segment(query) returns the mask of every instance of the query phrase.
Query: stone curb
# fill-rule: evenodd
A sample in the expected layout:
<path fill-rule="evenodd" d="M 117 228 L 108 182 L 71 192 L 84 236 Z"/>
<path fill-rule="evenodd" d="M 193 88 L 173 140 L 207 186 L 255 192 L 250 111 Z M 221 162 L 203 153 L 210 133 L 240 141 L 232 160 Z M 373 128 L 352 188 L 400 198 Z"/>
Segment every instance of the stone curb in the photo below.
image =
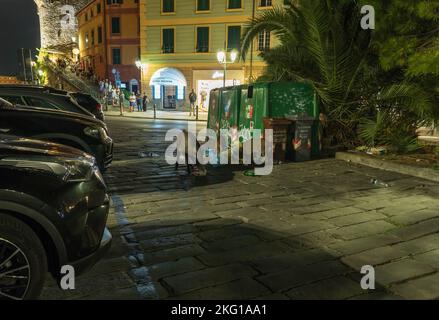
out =
<path fill-rule="evenodd" d="M 389 162 L 378 159 L 373 158 L 369 156 L 351 152 L 336 152 L 336 159 L 359 164 L 375 168 L 399 173 L 416 177 L 436 182 L 439 182 L 439 172 L 432 169 L 416 167 L 407 165 Z"/>
<path fill-rule="evenodd" d="M 126 115 L 124 114 L 123 116 L 117 115 L 113 115 L 105 114 L 105 117 L 109 117 L 126 118 L 138 119 L 155 120 L 177 121 L 184 121 L 203 122 L 207 122 L 207 120 L 203 120 L 201 119 L 197 120 L 193 119 L 173 118 L 164 118 L 158 117 L 154 119 L 153 117 L 143 117 Z"/>

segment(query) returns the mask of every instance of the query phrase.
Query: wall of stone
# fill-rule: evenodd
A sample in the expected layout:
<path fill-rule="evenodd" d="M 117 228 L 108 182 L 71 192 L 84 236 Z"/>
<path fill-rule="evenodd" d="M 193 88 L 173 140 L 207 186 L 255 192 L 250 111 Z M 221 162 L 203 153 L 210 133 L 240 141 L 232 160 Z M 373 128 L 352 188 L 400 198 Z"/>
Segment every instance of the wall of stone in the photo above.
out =
<path fill-rule="evenodd" d="M 75 16 L 76 12 L 90 2 L 90 0 L 34 0 L 37 5 L 40 22 L 41 38 L 41 48 L 62 49 L 64 47 L 72 44 L 72 37 L 77 37 L 77 29 L 78 25 Z"/>

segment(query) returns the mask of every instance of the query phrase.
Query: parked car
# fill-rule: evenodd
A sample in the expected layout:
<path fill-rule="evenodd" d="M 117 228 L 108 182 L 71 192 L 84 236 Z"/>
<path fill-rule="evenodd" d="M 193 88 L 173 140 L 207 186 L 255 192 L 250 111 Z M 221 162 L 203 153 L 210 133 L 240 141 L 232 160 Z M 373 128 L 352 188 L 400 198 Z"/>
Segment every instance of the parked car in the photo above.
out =
<path fill-rule="evenodd" d="M 14 105 L 0 98 L 0 133 L 13 135 L 54 142 L 63 144 L 77 148 L 92 155 L 96 158 L 99 168 L 103 171 L 111 164 L 113 157 L 113 142 L 109 135 L 107 127 L 103 122 L 94 118 L 74 113 L 56 110 L 51 110 L 28 106 Z"/>
<path fill-rule="evenodd" d="M 70 98 L 71 97 L 82 107 L 89 111 L 91 113 L 98 119 L 102 121 L 104 121 L 104 115 L 102 106 L 100 102 L 99 102 L 89 94 L 78 92 L 73 92 L 69 93 Z"/>
<path fill-rule="evenodd" d="M 61 279 L 61 267 L 68 264 L 74 268 L 76 276 L 86 271 L 98 261 L 110 248 L 112 236 L 106 226 L 107 217 L 109 209 L 109 200 L 103 178 L 92 156 L 73 148 L 53 143 L 33 140 L 0 134 L 0 299 L 37 299 L 41 292 L 48 272 L 57 280 Z"/>
<path fill-rule="evenodd" d="M 14 104 L 25 106 L 33 106 L 46 109 L 68 111 L 81 114 L 86 116 L 95 117 L 94 113 L 90 112 L 82 106 L 66 92 L 48 87 L 43 87 L 28 85 L 15 85 L 7 84 L 5 85 L 0 85 L 0 97 Z"/>

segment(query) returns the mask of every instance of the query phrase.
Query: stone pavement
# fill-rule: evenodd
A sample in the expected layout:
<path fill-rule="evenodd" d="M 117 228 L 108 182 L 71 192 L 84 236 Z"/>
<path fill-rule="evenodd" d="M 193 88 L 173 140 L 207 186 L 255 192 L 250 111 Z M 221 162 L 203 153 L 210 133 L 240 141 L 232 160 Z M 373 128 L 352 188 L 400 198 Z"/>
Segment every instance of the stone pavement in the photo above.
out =
<path fill-rule="evenodd" d="M 165 130 L 185 123 L 108 118 L 108 123 L 116 143 L 114 164 L 105 176 L 112 194 L 113 206 L 109 219 L 115 242 L 109 255 L 89 273 L 77 279 L 77 290 L 68 293 L 62 292 L 49 282 L 42 298 L 78 299 L 439 299 L 439 184 L 398 174 L 331 159 L 302 163 L 291 163 L 275 166 L 273 174 L 263 177 L 248 177 L 243 175 L 243 168 L 218 167 L 209 169 L 208 177 L 188 177 L 182 168 L 177 172 L 162 159 L 167 144 L 163 139 Z M 375 290 L 366 291 L 360 288 L 360 268 L 365 265 L 375 266 L 377 285 Z M 370 184 L 370 178 L 378 178 L 390 184 L 389 189 Z"/>

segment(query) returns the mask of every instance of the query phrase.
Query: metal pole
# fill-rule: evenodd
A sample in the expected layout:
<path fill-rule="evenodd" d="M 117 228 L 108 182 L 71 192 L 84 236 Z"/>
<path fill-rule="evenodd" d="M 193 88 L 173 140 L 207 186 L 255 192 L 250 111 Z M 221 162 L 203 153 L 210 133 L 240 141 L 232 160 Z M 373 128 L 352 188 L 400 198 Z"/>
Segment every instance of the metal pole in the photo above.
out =
<path fill-rule="evenodd" d="M 32 84 L 36 84 L 34 82 L 34 80 L 33 66 L 32 63 L 33 63 L 31 49 L 29 49 L 30 66 L 31 74 L 31 78 Z"/>
<path fill-rule="evenodd" d="M 199 116 L 199 106 L 197 103 L 196 108 L 196 119 L 198 122 Z"/>
<path fill-rule="evenodd" d="M 154 119 L 156 119 L 156 105 L 154 102 Z"/>
<path fill-rule="evenodd" d="M 27 73 L 25 61 L 24 54 L 24 48 L 21 48 L 22 58 L 23 67 L 24 75 L 24 79 L 27 84 Z"/>
<path fill-rule="evenodd" d="M 226 80 L 227 64 L 225 60 L 224 62 L 224 72 L 223 83 L 223 87 L 226 87 Z"/>
<path fill-rule="evenodd" d="M 120 112 L 120 116 L 123 116 L 123 102 L 120 96 L 119 97 Z M 106 99 L 107 101 L 109 100 L 107 99 Z"/>
<path fill-rule="evenodd" d="M 253 61 L 254 41 L 252 41 L 250 51 L 251 51 L 250 56 L 250 73 L 249 82 L 253 82 Z M 255 0 L 253 0 L 252 15 L 252 21 L 254 21 L 255 15 Z"/>

